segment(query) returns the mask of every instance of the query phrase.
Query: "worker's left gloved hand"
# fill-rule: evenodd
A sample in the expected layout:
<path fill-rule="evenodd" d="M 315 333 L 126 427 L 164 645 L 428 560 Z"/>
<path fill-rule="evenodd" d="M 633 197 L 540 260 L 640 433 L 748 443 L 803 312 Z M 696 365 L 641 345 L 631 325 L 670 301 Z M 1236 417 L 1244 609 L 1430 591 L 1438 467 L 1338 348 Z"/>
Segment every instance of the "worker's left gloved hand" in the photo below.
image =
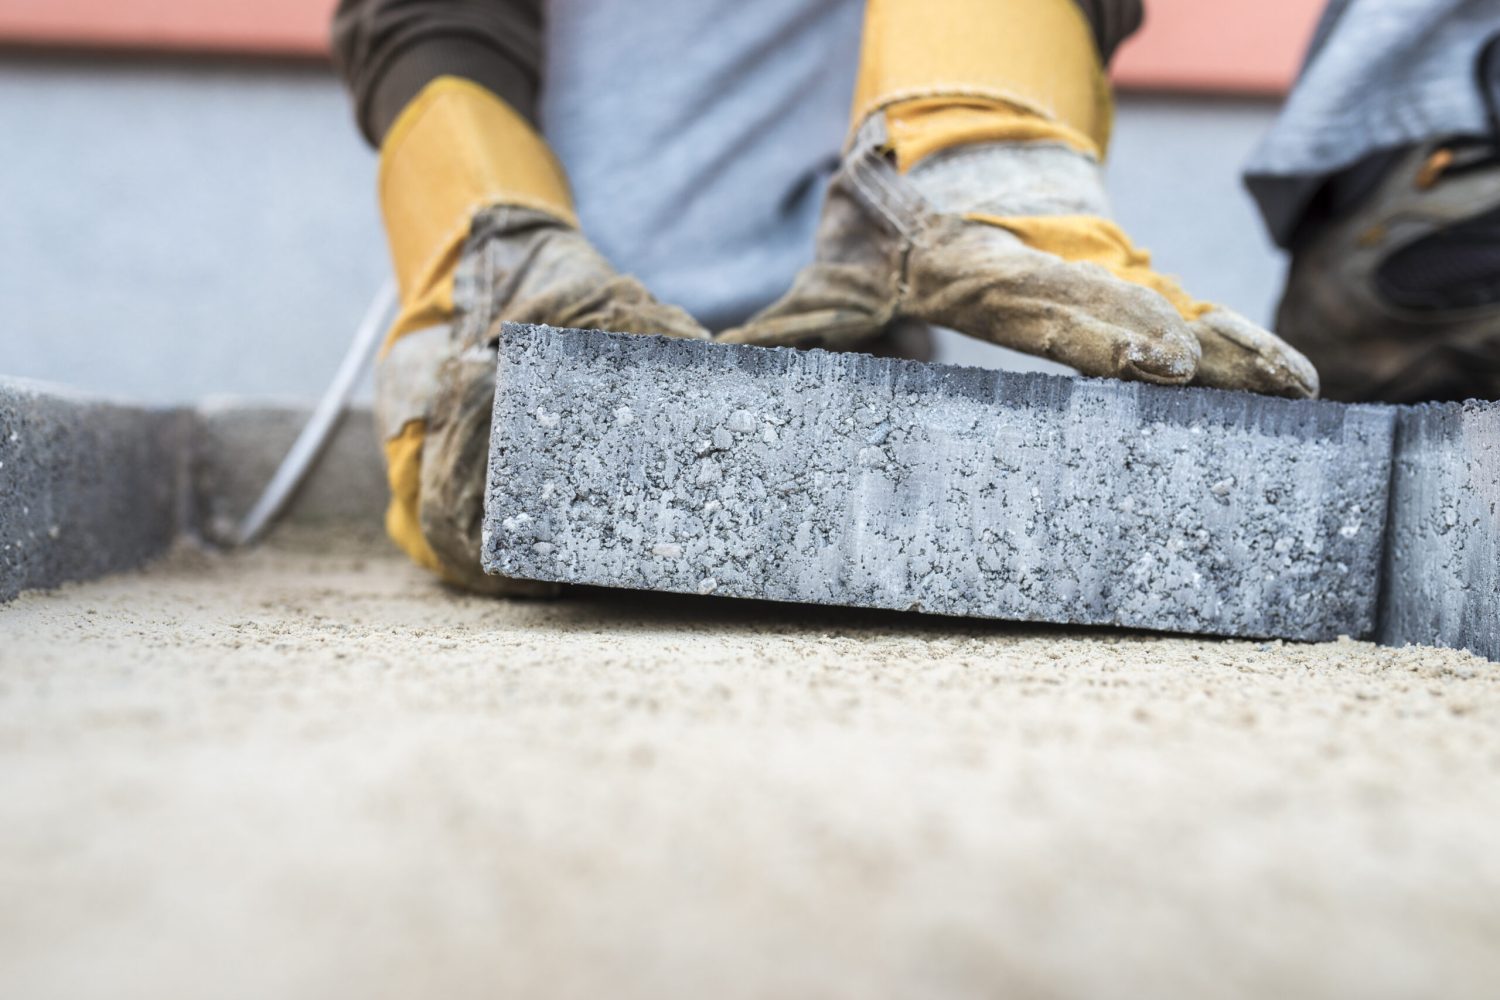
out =
<path fill-rule="evenodd" d="M 1285 342 L 1234 312 L 1193 299 L 1173 280 L 1152 270 L 1150 259 L 1110 220 L 1100 172 L 1112 114 L 1108 86 L 1088 25 L 1072 0 L 868 0 L 852 137 L 829 189 L 819 230 L 816 257 L 782 299 L 720 339 L 742 343 L 859 348 L 896 320 L 926 322 L 1070 365 L 1087 375 L 1248 390 L 1294 397 L 1316 396 L 1319 381 L 1312 365 Z"/>
<path fill-rule="evenodd" d="M 1072 366 L 1086 375 L 1136 379 L 1165 384 L 1194 384 L 1296 397 L 1316 396 L 1319 382 L 1311 363 L 1286 343 L 1233 311 L 1191 299 L 1175 281 L 1152 270 L 1150 258 L 1110 221 L 1097 166 L 1088 156 L 1058 143 L 986 142 L 940 151 L 902 173 L 887 140 L 884 115 L 868 120 L 830 186 L 818 235 L 817 256 L 782 299 L 720 339 L 762 345 L 856 347 L 899 318 L 920 320 Z"/>

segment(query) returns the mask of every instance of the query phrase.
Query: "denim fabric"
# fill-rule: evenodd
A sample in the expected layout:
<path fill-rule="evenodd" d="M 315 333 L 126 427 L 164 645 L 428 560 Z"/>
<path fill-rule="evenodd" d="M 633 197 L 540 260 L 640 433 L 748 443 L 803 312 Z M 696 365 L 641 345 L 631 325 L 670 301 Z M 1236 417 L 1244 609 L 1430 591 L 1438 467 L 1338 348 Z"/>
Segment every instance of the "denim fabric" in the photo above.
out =
<path fill-rule="evenodd" d="M 1300 77 L 1275 124 L 1246 166 L 1245 179 L 1274 239 L 1286 246 L 1310 203 L 1327 178 L 1382 151 L 1453 135 L 1478 135 L 1490 130 L 1476 70 L 1479 52 L 1500 30 L 1500 0 L 1332 0 L 1321 20 Z"/>

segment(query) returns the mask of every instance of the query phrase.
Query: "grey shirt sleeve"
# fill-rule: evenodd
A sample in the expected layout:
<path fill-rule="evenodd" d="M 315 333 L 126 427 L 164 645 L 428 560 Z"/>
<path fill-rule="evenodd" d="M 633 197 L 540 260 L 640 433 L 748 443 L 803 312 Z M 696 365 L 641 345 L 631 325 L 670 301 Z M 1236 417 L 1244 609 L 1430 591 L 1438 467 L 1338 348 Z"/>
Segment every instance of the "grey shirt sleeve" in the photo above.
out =
<path fill-rule="evenodd" d="M 543 0 L 340 0 L 332 22 L 333 61 L 352 97 L 358 126 L 368 141 L 377 148 L 396 117 L 428 82 L 443 75 L 466 77 L 493 92 L 534 125 L 537 120 L 537 103 L 543 54 Z"/>

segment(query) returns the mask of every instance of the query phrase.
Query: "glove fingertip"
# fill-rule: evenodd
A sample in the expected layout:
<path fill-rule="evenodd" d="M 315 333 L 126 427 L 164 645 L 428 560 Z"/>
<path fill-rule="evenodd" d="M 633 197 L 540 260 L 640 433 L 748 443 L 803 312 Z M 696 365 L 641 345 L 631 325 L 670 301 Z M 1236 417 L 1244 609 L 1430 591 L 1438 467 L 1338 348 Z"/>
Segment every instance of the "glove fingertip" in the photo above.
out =
<path fill-rule="evenodd" d="M 1198 371 L 1200 355 L 1195 342 L 1185 337 L 1165 336 L 1154 340 L 1135 342 L 1128 347 L 1121 357 L 1122 374 L 1126 377 L 1165 385 L 1180 385 L 1189 383 Z"/>

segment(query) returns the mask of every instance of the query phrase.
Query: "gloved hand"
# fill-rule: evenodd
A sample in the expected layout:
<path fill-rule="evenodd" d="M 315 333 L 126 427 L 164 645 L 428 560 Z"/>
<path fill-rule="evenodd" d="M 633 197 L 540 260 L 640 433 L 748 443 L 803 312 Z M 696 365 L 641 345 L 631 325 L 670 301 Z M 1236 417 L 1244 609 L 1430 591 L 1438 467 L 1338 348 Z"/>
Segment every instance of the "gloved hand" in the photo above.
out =
<path fill-rule="evenodd" d="M 866 341 L 894 320 L 921 320 L 1070 365 L 1087 375 L 1138 379 L 1165 384 L 1196 384 L 1298 397 L 1317 395 L 1317 373 L 1303 356 L 1278 338 L 1230 310 L 1196 301 L 1152 264 L 1108 218 L 1099 165 L 1109 126 L 1108 91 L 1087 26 L 1071 0 L 944 0 L 869 0 L 855 120 L 859 123 L 827 195 L 814 259 L 782 299 L 720 338 L 735 343 L 846 347 Z"/>
<path fill-rule="evenodd" d="M 377 365 L 375 409 L 393 495 L 386 518 L 388 533 L 413 559 L 458 585 L 488 593 L 531 596 L 555 591 L 555 586 L 488 576 L 480 568 L 480 534 L 500 324 L 509 321 L 697 338 L 709 336 L 684 310 L 656 301 L 637 280 L 617 273 L 576 228 L 563 174 L 539 136 L 505 104 L 472 82 L 442 77 L 427 86 L 395 123 L 382 147 L 381 195 L 403 306 Z"/>

